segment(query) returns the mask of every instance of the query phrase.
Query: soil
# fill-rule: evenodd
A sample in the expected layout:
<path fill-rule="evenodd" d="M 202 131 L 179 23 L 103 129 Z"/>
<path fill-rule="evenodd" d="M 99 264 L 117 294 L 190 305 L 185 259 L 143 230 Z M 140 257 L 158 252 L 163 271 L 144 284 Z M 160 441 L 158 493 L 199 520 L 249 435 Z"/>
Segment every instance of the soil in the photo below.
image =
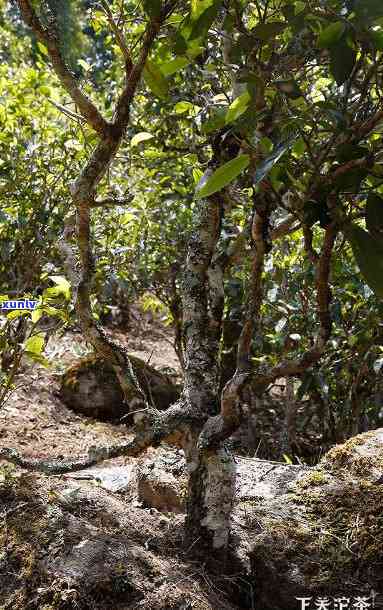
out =
<path fill-rule="evenodd" d="M 48 368 L 25 361 L 16 382 L 16 389 L 0 412 L 0 446 L 14 447 L 24 453 L 40 457 L 46 456 L 55 457 L 70 455 L 80 455 L 87 452 L 89 447 L 96 444 L 105 444 L 127 438 L 129 431 L 125 424 L 115 425 L 77 415 L 63 404 L 58 397 L 61 374 L 80 357 L 92 352 L 91 347 L 85 343 L 78 331 L 72 330 L 60 337 L 54 336 L 50 337 L 46 350 L 46 356 L 53 364 Z M 180 378 L 180 366 L 172 344 L 172 333 L 159 319 L 147 314 L 140 313 L 136 318 L 133 328 L 125 333 L 114 330 L 112 336 L 128 347 L 130 353 L 137 356 L 161 371 L 165 371 L 178 382 Z M 124 463 L 124 458 L 113 460 L 113 463 Z"/>
<path fill-rule="evenodd" d="M 65 577 L 65 561 L 59 552 L 53 576 L 47 579 L 41 569 L 46 554 L 51 558 L 41 525 L 46 517 L 45 509 L 61 511 L 62 491 L 73 485 L 74 494 L 78 493 L 78 483 L 68 477 L 52 477 L 19 471 L 0 461 L 0 469 L 5 466 L 6 479 L 0 485 L 0 502 L 7 520 L 7 528 L 0 527 L 1 546 L 10 554 L 15 565 L 14 574 L 8 572 L 0 588 L 0 608 L 5 610 L 102 609 L 164 609 L 234 610 L 241 607 L 231 603 L 224 590 L 225 582 L 214 579 L 204 566 L 191 559 L 185 551 L 182 539 L 184 515 L 164 514 L 153 508 L 143 508 L 129 492 L 115 494 L 115 514 L 109 514 L 110 494 L 103 505 L 103 494 L 107 493 L 92 482 L 81 481 L 81 490 L 86 496 L 78 512 L 64 505 L 65 534 L 63 543 L 71 543 L 71 532 L 83 529 L 93 537 L 90 544 L 102 545 L 118 554 L 120 541 L 134 547 L 129 562 L 131 572 L 129 585 L 132 589 L 131 603 L 127 604 L 106 589 L 103 595 L 102 571 L 105 566 L 102 559 L 100 575 L 89 574 L 89 581 L 100 581 L 100 593 L 82 591 L 82 586 L 70 588 Z M 14 393 L 0 411 L 0 447 L 13 447 L 26 455 L 37 457 L 81 456 L 93 445 L 105 445 L 128 439 L 130 434 L 128 426 L 105 423 L 74 413 L 61 402 L 58 396 L 61 374 L 77 360 L 93 350 L 84 342 L 79 331 L 73 328 L 62 336 L 51 336 L 45 354 L 52 363 L 49 368 L 27 361 L 23 362 Z M 132 328 L 126 333 L 118 330 L 108 331 L 135 355 L 174 378 L 175 383 L 181 380 L 180 366 L 172 345 L 172 332 L 157 318 L 139 313 Z M 134 458 L 122 457 L 102 463 L 103 468 L 138 463 Z M 150 449 L 139 460 L 154 458 L 157 450 Z M 105 550 L 101 547 L 94 552 L 105 556 Z M 4 553 L 0 550 L 0 572 Z M 94 508 L 101 506 L 99 513 Z"/>

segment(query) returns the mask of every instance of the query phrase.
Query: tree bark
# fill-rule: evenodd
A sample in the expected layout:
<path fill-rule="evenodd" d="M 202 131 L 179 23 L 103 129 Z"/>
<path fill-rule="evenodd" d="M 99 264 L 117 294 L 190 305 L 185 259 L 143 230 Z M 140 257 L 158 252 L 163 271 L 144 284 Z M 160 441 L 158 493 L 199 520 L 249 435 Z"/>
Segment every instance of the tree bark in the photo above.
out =
<path fill-rule="evenodd" d="M 223 469 L 219 468 L 220 459 L 216 450 L 206 452 L 199 444 L 199 436 L 209 416 L 215 416 L 218 411 L 218 383 L 219 379 L 217 330 L 215 321 L 209 310 L 209 270 L 219 236 L 222 212 L 220 199 L 214 196 L 204 200 L 197 200 L 194 208 L 193 229 L 190 237 L 183 283 L 183 300 L 185 359 L 185 376 L 184 397 L 189 410 L 197 415 L 197 424 L 189 429 L 183 443 L 189 476 L 186 528 L 186 545 L 200 544 L 218 546 L 220 540 L 225 544 L 224 526 L 211 498 L 211 487 L 214 480 L 220 488 L 219 478 L 226 481 Z M 207 170 L 201 182 L 207 179 L 211 172 Z"/>

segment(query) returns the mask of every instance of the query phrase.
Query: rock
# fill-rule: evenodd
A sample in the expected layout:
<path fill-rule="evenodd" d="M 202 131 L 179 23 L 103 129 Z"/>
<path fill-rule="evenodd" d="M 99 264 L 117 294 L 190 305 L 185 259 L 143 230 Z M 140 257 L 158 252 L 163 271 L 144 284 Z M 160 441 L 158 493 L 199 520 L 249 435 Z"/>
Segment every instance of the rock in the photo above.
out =
<path fill-rule="evenodd" d="M 123 393 L 113 367 L 107 362 L 92 356 L 78 361 L 68 369 L 62 377 L 59 395 L 62 401 L 71 409 L 82 414 L 105 421 L 120 419 L 132 411 L 143 407 L 142 397 L 132 383 L 131 396 L 128 407 L 124 404 Z M 168 376 L 159 372 L 135 356 L 130 356 L 133 368 L 141 387 L 145 392 L 148 402 L 160 410 L 165 409 L 175 402 L 179 396 L 178 390 L 170 380 Z"/>
<path fill-rule="evenodd" d="M 383 429 L 359 435 L 330 450 L 315 468 L 267 463 L 257 460 L 239 460 L 236 503 L 233 513 L 234 536 L 237 542 L 236 552 L 244 563 L 249 559 L 250 585 L 256 600 L 256 610 L 295 610 L 299 607 L 297 597 L 321 597 L 366 597 L 371 608 L 374 595 L 377 595 L 374 608 L 383 608 L 383 486 L 375 484 L 383 470 Z"/>
<path fill-rule="evenodd" d="M 135 481 L 136 473 L 134 465 L 128 465 L 122 466 L 112 466 L 100 468 L 91 468 L 68 474 L 65 477 L 76 480 L 92 480 L 98 483 L 102 487 L 107 490 L 115 492 L 120 491 L 126 491 Z"/>
<path fill-rule="evenodd" d="M 185 460 L 177 453 L 163 451 L 157 453 L 154 459 L 145 462 L 138 468 L 137 475 L 137 493 L 138 499 L 144 506 L 151 507 L 163 512 L 183 513 L 185 509 L 185 502 L 187 486 L 187 480 L 185 476 Z M 183 472 L 183 476 L 177 478 L 175 477 Z"/>
<path fill-rule="evenodd" d="M 177 480 L 171 473 L 167 473 L 155 468 L 153 470 L 145 469 L 140 470 L 138 474 L 138 497 L 140 502 L 145 506 L 151 507 L 163 512 L 169 512 L 182 513 L 184 510 L 184 502 L 180 493 L 179 484 Z"/>
<path fill-rule="evenodd" d="M 236 606 L 229 603 L 225 594 L 219 591 L 213 592 L 209 580 L 202 580 L 194 564 L 187 563 L 180 552 L 182 545 L 182 516 L 174 515 L 169 520 L 156 511 L 149 511 L 139 508 L 110 492 L 84 480 L 64 481 L 58 479 L 28 474 L 13 482 L 0 483 L 0 511 L 4 518 L 0 520 L 0 607 L 15 610 L 140 610 L 162 610 L 196 608 L 207 610 L 237 610 Z"/>

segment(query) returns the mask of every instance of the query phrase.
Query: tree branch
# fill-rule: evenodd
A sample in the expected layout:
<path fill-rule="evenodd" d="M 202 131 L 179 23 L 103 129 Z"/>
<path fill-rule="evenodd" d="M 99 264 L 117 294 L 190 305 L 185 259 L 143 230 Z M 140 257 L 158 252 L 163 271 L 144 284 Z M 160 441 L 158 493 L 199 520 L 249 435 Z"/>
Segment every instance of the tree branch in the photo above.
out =
<path fill-rule="evenodd" d="M 271 231 L 270 235 L 271 241 L 275 241 L 275 240 L 295 232 L 302 228 L 300 223 L 294 215 L 289 215 L 285 220 L 281 222 Z"/>
<path fill-rule="evenodd" d="M 258 374 L 252 384 L 257 391 L 262 392 L 271 383 L 280 377 L 295 376 L 302 373 L 314 364 L 320 360 L 331 334 L 332 323 L 330 310 L 331 292 L 329 284 L 330 278 L 330 274 L 331 258 L 337 234 L 337 229 L 333 223 L 326 228 L 321 252 L 318 260 L 316 274 L 316 288 L 317 316 L 319 323 L 319 331 L 313 347 L 305 352 L 302 357 L 295 360 L 287 360 L 280 363 L 265 374 Z"/>
<path fill-rule="evenodd" d="M 263 286 L 262 277 L 264 266 L 264 260 L 266 252 L 266 245 L 265 236 L 268 235 L 270 211 L 265 195 L 260 194 L 261 200 L 256 202 L 252 224 L 252 238 L 254 246 L 254 251 L 247 309 L 238 347 L 237 364 L 237 369 L 240 371 L 248 370 L 250 365 L 251 343 L 255 327 L 260 320 L 260 311 L 263 295 Z"/>
<path fill-rule="evenodd" d="M 379 123 L 383 121 L 383 110 L 381 110 L 372 117 L 358 126 L 354 127 L 354 132 L 359 140 L 368 135 Z"/>
<path fill-rule="evenodd" d="M 25 22 L 33 31 L 39 41 L 46 46 L 54 69 L 60 81 L 75 103 L 78 107 L 82 115 L 93 129 L 103 138 L 108 134 L 110 127 L 109 123 L 103 118 L 101 114 L 93 103 L 79 87 L 76 79 L 67 66 L 60 50 L 56 34 L 43 26 L 34 9 L 30 0 L 17 0 L 22 16 Z"/>
<path fill-rule="evenodd" d="M 163 22 L 174 5 L 175 2 L 166 4 L 159 18 L 150 21 L 145 32 L 140 54 L 136 64 L 131 69 L 125 86 L 116 105 L 115 118 L 107 135 L 104 134 L 78 179 L 70 185 L 71 195 L 77 211 L 76 218 L 77 254 L 74 254 L 75 245 L 62 239 L 62 250 L 65 256 L 69 275 L 75 282 L 73 293 L 75 297 L 75 308 L 84 336 L 93 346 L 98 355 L 112 363 L 128 404 L 133 385 L 139 391 L 145 403 L 145 396 L 134 373 L 126 349 L 111 340 L 93 318 L 91 307 L 90 294 L 94 269 L 93 255 L 90 239 L 90 209 L 101 204 L 95 200 L 96 187 L 104 176 L 117 151 L 128 124 L 131 104 L 150 50 Z"/>
<path fill-rule="evenodd" d="M 251 359 L 251 345 L 255 327 L 260 321 L 260 314 L 263 295 L 263 287 L 262 276 L 264 268 L 264 261 L 267 248 L 266 240 L 268 233 L 270 211 L 266 196 L 261 194 L 255 206 L 251 231 L 254 248 L 251 277 L 250 281 L 248 299 L 243 327 L 239 340 L 237 356 L 237 367 L 233 376 L 226 384 L 222 391 L 219 415 L 209 418 L 202 429 L 198 442 L 198 448 L 202 450 L 216 446 L 231 435 L 240 425 L 242 418 L 242 412 L 240 408 L 240 395 L 242 389 L 249 379 L 252 370 Z"/>
<path fill-rule="evenodd" d="M 222 321 L 224 310 L 225 295 L 224 288 L 224 278 L 228 257 L 226 253 L 222 255 L 218 253 L 216 248 L 213 254 L 207 271 L 209 287 L 210 328 L 214 339 L 216 341 L 217 353 L 218 355 L 218 345 L 221 338 L 222 328 Z M 233 199 L 227 196 L 227 194 L 224 190 L 221 195 L 221 211 L 220 226 L 223 220 L 224 215 L 228 215 L 234 204 Z"/>
<path fill-rule="evenodd" d="M 146 410 L 146 417 L 142 429 L 138 431 L 133 441 L 98 447 L 94 446 L 89 449 L 88 454 L 82 458 L 46 459 L 40 459 L 21 455 L 15 448 L 0 448 L 0 460 L 5 460 L 28 470 L 43 472 L 47 474 L 60 474 L 77 471 L 94 466 L 106 460 L 123 456 L 137 456 L 144 452 L 149 446 L 157 446 L 163 441 L 180 446 L 182 437 L 186 432 L 186 426 L 193 418 L 193 414 L 185 414 L 184 404 L 180 401 L 161 414 L 152 410 Z"/>
<path fill-rule="evenodd" d="M 89 204 L 91 208 L 95 208 L 111 206 L 120 206 L 122 207 L 127 205 L 133 201 L 134 197 L 133 195 L 132 195 L 125 199 L 120 199 L 108 198 L 101 200 L 95 200 L 91 202 Z"/>
<path fill-rule="evenodd" d="M 183 317 L 185 348 L 185 376 L 186 382 L 184 391 L 190 403 L 203 412 L 207 413 L 216 411 L 216 393 L 218 377 L 217 362 L 217 347 L 214 333 L 209 326 L 208 301 L 208 272 L 219 236 L 222 211 L 221 197 L 214 195 L 205 199 L 198 199 L 195 204 L 193 215 L 193 230 L 190 237 L 183 280 L 182 298 L 183 306 Z M 201 184 L 209 177 L 213 170 L 208 169 L 201 180 Z"/>
<path fill-rule="evenodd" d="M 131 56 L 130 51 L 127 45 L 123 34 L 114 20 L 113 15 L 106 0 L 100 0 L 102 6 L 105 12 L 110 26 L 115 36 L 118 45 L 121 51 L 124 58 L 125 64 L 125 68 L 128 76 L 133 66 L 133 64 Z"/>

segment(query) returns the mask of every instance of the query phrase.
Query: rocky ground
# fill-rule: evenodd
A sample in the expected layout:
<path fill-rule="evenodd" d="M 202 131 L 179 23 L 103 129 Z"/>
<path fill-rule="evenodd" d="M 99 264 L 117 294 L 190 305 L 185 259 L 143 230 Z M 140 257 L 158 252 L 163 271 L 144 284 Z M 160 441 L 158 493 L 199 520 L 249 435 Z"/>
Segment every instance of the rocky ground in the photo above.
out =
<path fill-rule="evenodd" d="M 349 608 L 360 596 L 370 607 L 383 608 L 383 485 L 379 483 L 383 470 L 383 430 L 376 430 L 356 437 L 334 448 L 313 468 L 237 456 L 237 495 L 232 517 L 233 535 L 227 558 L 195 558 L 194 549 L 185 548 L 182 538 L 186 487 L 185 465 L 182 453 L 166 447 L 150 450 L 138 459 L 119 458 L 79 473 L 54 477 L 29 473 L 0 462 L 0 610 L 168 610 L 206 609 L 219 610 L 295 610 L 299 607 L 298 597 L 311 597 L 312 608 L 319 597 L 349 598 Z M 60 375 L 78 356 L 87 353 L 79 334 L 73 332 L 50 342 L 49 349 L 56 366 L 49 369 L 26 365 L 18 380 L 18 389 L 0 413 L 0 447 L 14 447 L 26 454 L 37 456 L 81 455 L 92 445 L 125 438 L 129 432 L 126 426 L 99 422 L 74 413 L 62 404 L 58 396 Z M 159 368 L 172 367 L 177 376 L 177 362 L 165 331 L 154 328 L 149 321 L 137 339 L 138 333 L 128 343 L 129 350 Z"/>

